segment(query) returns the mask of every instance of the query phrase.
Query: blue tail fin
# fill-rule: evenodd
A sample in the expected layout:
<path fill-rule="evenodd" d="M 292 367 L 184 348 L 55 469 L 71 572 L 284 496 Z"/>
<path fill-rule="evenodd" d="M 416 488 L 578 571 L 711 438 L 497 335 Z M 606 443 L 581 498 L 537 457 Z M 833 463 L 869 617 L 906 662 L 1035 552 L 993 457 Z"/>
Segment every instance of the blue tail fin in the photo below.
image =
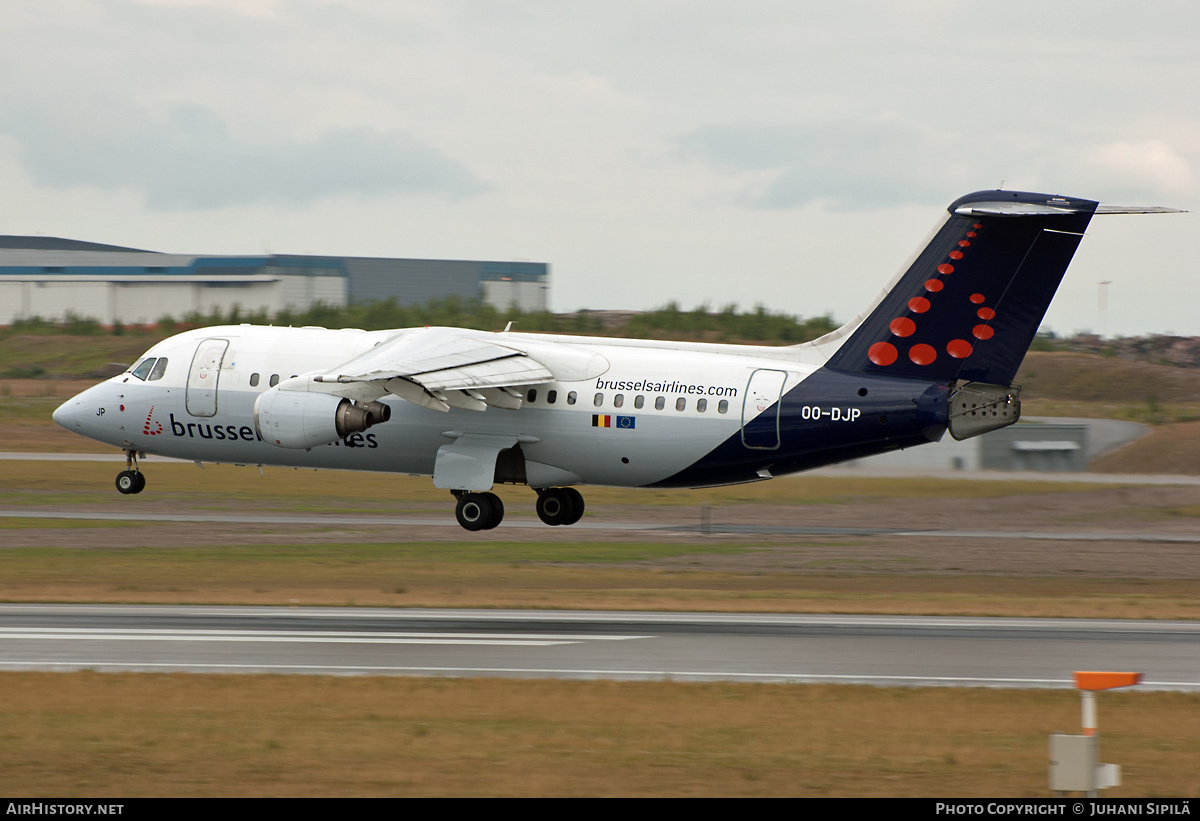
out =
<path fill-rule="evenodd" d="M 826 364 L 841 370 L 950 382 L 954 380 L 1010 385 L 1098 204 L 1093 201 L 1013 191 L 981 191 L 962 197 L 948 207 L 949 217 L 899 280 Z"/>

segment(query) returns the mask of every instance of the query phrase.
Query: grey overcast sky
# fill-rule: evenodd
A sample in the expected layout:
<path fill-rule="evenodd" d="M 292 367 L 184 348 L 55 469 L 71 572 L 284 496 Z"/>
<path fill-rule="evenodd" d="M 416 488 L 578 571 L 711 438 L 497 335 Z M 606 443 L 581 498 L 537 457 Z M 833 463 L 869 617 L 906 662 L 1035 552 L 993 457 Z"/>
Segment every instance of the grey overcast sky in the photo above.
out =
<path fill-rule="evenodd" d="M 300 253 L 550 262 L 554 310 L 738 304 L 845 320 L 856 314 L 925 237 L 946 205 L 963 193 L 997 186 L 1081 196 L 1121 205 L 1161 205 L 1200 211 L 1200 3 L 1102 0 L 985 3 L 940 0 L 830 2 L 676 0 L 6 0 L 0 30 L 0 233 L 41 233 L 180 253 Z M 1200 334 L 1200 283 L 1190 246 L 1200 214 L 1096 218 L 1046 320 L 1056 332 Z M 1111 280 L 1106 315 L 1098 312 L 1098 281 Z"/>

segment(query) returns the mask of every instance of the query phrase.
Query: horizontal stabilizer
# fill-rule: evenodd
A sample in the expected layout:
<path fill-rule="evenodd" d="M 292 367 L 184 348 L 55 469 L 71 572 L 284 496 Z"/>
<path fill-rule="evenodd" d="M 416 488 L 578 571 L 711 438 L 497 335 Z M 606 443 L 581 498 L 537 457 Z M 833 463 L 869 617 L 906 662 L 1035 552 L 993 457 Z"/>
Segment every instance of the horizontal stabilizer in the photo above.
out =
<path fill-rule="evenodd" d="M 980 216 L 1023 217 L 1064 215 L 1076 213 L 1090 213 L 1087 208 L 1062 204 L 996 201 L 994 202 L 974 202 L 960 206 L 953 210 L 955 214 L 963 216 Z M 1099 215 L 1133 214 L 1187 213 L 1182 210 L 1158 206 L 1137 206 L 1097 205 L 1092 213 Z"/>
<path fill-rule="evenodd" d="M 1155 206 L 1147 206 L 1143 207 L 1133 206 L 1106 205 L 1102 204 L 1096 208 L 1095 214 L 1099 215 L 1120 214 L 1151 214 L 1174 213 L 1188 213 L 1184 210 Z"/>

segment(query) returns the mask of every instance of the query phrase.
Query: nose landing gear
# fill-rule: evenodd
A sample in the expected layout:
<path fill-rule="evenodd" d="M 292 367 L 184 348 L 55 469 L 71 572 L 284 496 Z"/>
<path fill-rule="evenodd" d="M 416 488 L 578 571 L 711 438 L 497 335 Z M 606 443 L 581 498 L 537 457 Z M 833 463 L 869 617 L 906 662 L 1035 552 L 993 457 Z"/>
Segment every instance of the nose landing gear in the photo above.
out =
<path fill-rule="evenodd" d="M 127 464 L 127 469 L 118 474 L 115 482 L 117 490 L 123 494 L 138 494 L 147 486 L 145 476 L 139 471 L 137 463 L 137 452 L 130 450 L 126 450 Z"/>

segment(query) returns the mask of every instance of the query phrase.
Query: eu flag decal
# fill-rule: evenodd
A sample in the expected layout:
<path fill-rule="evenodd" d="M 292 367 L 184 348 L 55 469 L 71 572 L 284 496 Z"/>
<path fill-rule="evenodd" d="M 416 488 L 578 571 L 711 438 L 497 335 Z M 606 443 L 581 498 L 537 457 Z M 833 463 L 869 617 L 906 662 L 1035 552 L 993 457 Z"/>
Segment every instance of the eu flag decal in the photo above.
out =
<path fill-rule="evenodd" d="M 592 414 L 592 427 L 635 429 L 635 417 L 631 416 L 618 416 L 603 414 Z"/>

